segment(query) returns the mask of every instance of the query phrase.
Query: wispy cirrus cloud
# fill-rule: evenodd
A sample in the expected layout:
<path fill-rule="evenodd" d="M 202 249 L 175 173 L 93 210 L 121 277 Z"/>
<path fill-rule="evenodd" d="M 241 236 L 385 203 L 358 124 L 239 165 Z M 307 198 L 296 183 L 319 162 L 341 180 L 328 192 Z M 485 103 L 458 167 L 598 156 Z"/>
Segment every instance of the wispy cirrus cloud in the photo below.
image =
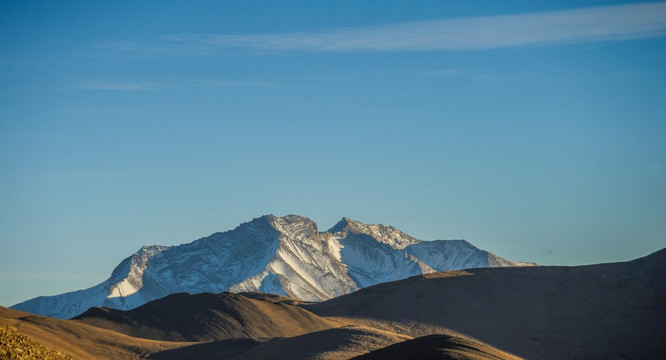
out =
<path fill-rule="evenodd" d="M 248 35 L 200 34 L 171 36 L 167 40 L 184 49 L 195 49 L 200 53 L 205 53 L 207 48 L 222 48 L 235 47 L 268 50 L 319 52 L 373 52 L 406 51 L 467 50 L 482 50 L 541 44 L 623 40 L 662 36 L 666 35 L 666 3 L 635 4 L 585 8 L 568 10 L 495 16 L 436 20 L 379 26 L 330 29 L 322 31 L 306 31 L 293 33 Z"/>
<path fill-rule="evenodd" d="M 81 88 L 85 90 L 99 90 L 122 91 L 146 91 L 163 90 L 165 85 L 158 82 L 140 82 L 118 81 L 92 81 L 81 85 Z"/>
<path fill-rule="evenodd" d="M 245 87 L 281 87 L 286 85 L 277 83 L 256 81 L 223 81 L 192 79 L 170 79 L 172 80 L 152 81 L 121 81 L 113 80 L 91 81 L 80 84 L 78 88 L 83 90 L 120 91 L 130 92 L 135 91 L 172 91 L 199 88 Z"/>

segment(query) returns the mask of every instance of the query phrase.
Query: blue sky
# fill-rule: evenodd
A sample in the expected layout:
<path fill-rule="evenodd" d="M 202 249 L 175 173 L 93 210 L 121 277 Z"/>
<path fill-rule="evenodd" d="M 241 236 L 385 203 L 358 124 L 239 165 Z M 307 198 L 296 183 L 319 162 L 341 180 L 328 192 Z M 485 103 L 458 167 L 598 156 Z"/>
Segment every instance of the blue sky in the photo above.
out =
<path fill-rule="evenodd" d="M 231 228 L 264 214 L 308 216 L 326 230 L 345 215 L 364 222 L 390 224 L 420 239 L 463 239 L 508 259 L 566 265 L 628 260 L 665 247 L 666 241 L 666 3 L 579 1 L 265 2 L 76 2 L 0 1 L 0 272 L 0 305 L 7 306 L 34 296 L 55 294 L 87 287 L 105 280 L 115 265 L 145 244 L 176 245 Z"/>

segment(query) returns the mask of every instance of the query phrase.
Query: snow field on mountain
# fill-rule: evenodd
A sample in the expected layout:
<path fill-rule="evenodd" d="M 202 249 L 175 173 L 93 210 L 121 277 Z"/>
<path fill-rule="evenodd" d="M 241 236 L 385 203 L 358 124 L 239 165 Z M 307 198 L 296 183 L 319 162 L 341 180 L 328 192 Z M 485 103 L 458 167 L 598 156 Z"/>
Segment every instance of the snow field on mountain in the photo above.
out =
<path fill-rule="evenodd" d="M 114 270 L 110 278 L 92 288 L 48 297 L 40 297 L 17 304 L 13 308 L 37 314 L 59 318 L 68 318 L 78 315 L 93 306 L 104 306 L 127 310 L 173 293 L 182 292 L 194 293 L 231 291 L 235 292 L 248 291 L 268 292 L 309 301 L 327 300 L 378 283 L 403 279 L 411 276 L 439 271 L 496 266 L 519 266 L 524 264 L 509 261 L 479 249 L 465 241 L 453 240 L 420 241 L 394 228 L 381 225 L 368 225 L 345 217 L 328 231 L 320 232 L 313 220 L 295 215 L 280 217 L 268 215 L 242 224 L 235 229 L 176 246 L 144 246 L 138 252 L 123 260 Z"/>

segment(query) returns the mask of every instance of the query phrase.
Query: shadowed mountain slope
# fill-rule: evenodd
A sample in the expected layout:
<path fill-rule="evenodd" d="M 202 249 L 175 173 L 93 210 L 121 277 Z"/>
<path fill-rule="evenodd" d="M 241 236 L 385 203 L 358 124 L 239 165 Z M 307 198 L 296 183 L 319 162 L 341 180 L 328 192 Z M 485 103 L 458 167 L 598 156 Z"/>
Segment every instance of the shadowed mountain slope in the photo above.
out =
<path fill-rule="evenodd" d="M 26 336 L 31 340 L 73 359 L 94 359 L 99 360 L 136 359 L 144 355 L 177 347 L 189 345 L 189 343 L 176 343 L 135 338 L 109 330 L 96 327 L 76 321 L 56 319 L 17 312 L 13 310 L 0 307 L 0 322 L 8 324 L 15 328 L 20 336 Z"/>
<path fill-rule="evenodd" d="M 192 360 L 204 358 L 209 359 L 256 360 L 325 359 L 345 359 L 409 339 L 410 337 L 376 329 L 357 326 L 346 326 L 306 334 L 294 337 L 273 340 L 265 343 L 231 342 L 227 340 L 189 346 L 157 353 L 150 356 L 151 359 L 170 360 Z"/>
<path fill-rule="evenodd" d="M 402 323 L 421 323 L 444 327 L 472 337 L 517 355 L 532 359 L 575 358 L 637 359 L 658 358 L 666 352 L 666 271 L 666 248 L 643 258 L 627 262 L 571 267 L 545 267 L 477 269 L 424 275 L 371 287 L 318 304 L 306 307 L 320 316 L 332 316 Z"/>
<path fill-rule="evenodd" d="M 129 311 L 95 308 L 75 320 L 59 320 L 0 308 L 0 321 L 15 327 L 18 332 L 43 345 L 75 359 L 301 359 L 346 359 L 365 354 L 370 358 L 388 358 L 395 355 L 401 358 L 512 359 L 514 355 L 530 359 L 657 359 L 666 351 L 666 248 L 646 257 L 629 262 L 572 267 L 487 268 L 428 274 L 373 286 L 321 303 L 309 303 L 277 295 L 253 293 L 243 294 L 228 293 L 174 294 Z"/>
<path fill-rule="evenodd" d="M 219 294 L 207 293 L 196 294 L 178 293 L 145 304 L 135 309 L 126 311 L 106 308 L 92 308 L 83 314 L 73 319 L 91 325 L 108 329 L 134 337 L 167 341 L 207 341 L 248 338 L 253 339 L 266 339 L 278 337 L 289 337 L 340 326 L 340 324 L 319 317 L 302 308 L 282 303 L 249 298 L 242 295 L 227 292 Z"/>
<path fill-rule="evenodd" d="M 485 344 L 460 337 L 445 335 L 430 335 L 395 344 L 352 358 L 355 360 L 397 360 L 408 359 L 431 360 L 518 360 L 520 358 L 494 348 Z"/>
<path fill-rule="evenodd" d="M 345 217 L 328 231 L 320 232 L 316 223 L 307 218 L 295 215 L 280 217 L 267 215 L 240 225 L 235 229 L 176 246 L 145 246 L 121 262 L 106 281 L 90 288 L 53 296 L 42 296 L 16 304 L 11 308 L 57 318 L 70 318 L 80 314 L 92 307 L 104 307 L 128 310 L 170 294 L 182 292 L 197 293 L 208 292 L 219 293 L 224 291 L 273 293 L 307 301 L 320 301 L 346 294 L 367 286 L 431 272 L 483 267 L 522 266 L 531 264 L 509 261 L 474 246 L 463 240 L 420 241 L 390 226 L 366 224 Z"/>
<path fill-rule="evenodd" d="M 235 356 L 241 355 L 251 349 L 262 344 L 263 342 L 251 339 L 230 339 L 208 342 L 203 342 L 185 346 L 178 348 L 161 351 L 151 354 L 146 358 L 158 360 L 197 360 L 201 359 L 212 360 L 223 360 L 234 359 Z"/>

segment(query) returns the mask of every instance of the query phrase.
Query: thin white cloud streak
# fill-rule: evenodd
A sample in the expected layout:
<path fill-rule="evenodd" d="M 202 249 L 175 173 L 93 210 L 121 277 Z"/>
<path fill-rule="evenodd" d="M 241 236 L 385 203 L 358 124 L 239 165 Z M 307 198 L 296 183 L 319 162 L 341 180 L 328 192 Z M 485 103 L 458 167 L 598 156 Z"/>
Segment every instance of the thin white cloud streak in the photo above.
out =
<path fill-rule="evenodd" d="M 592 72 L 583 68 L 547 68 L 519 71 L 510 71 L 502 70 L 498 71 L 492 68 L 468 70 L 469 69 L 463 69 L 447 68 L 449 69 L 410 71 L 400 73 L 406 76 L 420 76 L 432 78 L 459 79 L 466 81 L 471 81 L 476 84 L 486 86 L 494 86 L 512 83 L 527 83 L 535 81 L 545 81 L 554 77 L 559 79 L 566 78 L 594 78 L 599 80 L 610 81 L 635 78 L 639 75 L 629 72 L 618 72 L 596 71 Z"/>
<path fill-rule="evenodd" d="M 255 81 L 220 81 L 208 80 L 186 79 L 172 79 L 174 80 L 141 82 L 133 81 L 93 81 L 82 84 L 78 89 L 87 90 L 114 91 L 123 91 L 127 92 L 142 91 L 172 91 L 199 88 L 219 88 L 242 87 L 282 87 L 286 85 L 276 83 Z"/>
<path fill-rule="evenodd" d="M 166 37 L 166 39 L 161 39 L 158 41 L 146 42 L 142 43 L 129 40 L 117 41 L 104 41 L 95 43 L 90 46 L 79 50 L 76 55 L 84 58 L 93 55 L 108 57 L 114 60 L 118 58 L 142 56 L 168 56 L 174 54 L 183 54 L 190 55 L 207 56 L 216 54 L 219 49 L 208 44 L 195 42 L 183 43 L 185 42 L 174 43 L 173 37 Z"/>
<path fill-rule="evenodd" d="M 121 91 L 143 91 L 160 90 L 164 89 L 164 85 L 156 82 L 133 82 L 111 81 L 95 81 L 86 84 L 81 87 L 82 89 L 87 90 L 98 90 Z"/>
<path fill-rule="evenodd" d="M 460 50 L 484 50 L 537 44 L 572 43 L 636 39 L 662 36 L 666 35 L 666 3 L 636 4 L 587 8 L 537 13 L 425 21 L 381 26 L 332 29 L 327 31 L 255 35 L 184 35 L 172 36 L 168 40 L 190 45 L 220 47 L 241 47 L 268 50 L 296 51 L 360 52 Z"/>

